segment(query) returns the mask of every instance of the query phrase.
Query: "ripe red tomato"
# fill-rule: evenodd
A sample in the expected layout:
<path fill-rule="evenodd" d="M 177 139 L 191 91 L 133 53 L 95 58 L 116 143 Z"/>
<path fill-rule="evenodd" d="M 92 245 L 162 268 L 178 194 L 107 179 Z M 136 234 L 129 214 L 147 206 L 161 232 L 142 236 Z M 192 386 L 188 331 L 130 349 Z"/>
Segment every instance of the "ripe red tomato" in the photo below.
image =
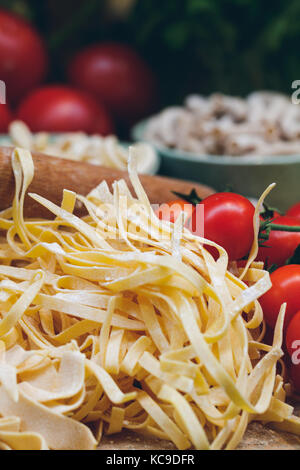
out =
<path fill-rule="evenodd" d="M 291 364 L 290 368 L 289 369 L 289 373 L 291 381 L 295 389 L 296 393 L 300 394 L 300 364 Z"/>
<path fill-rule="evenodd" d="M 161 204 L 155 212 L 158 218 L 162 220 L 168 220 L 173 223 L 177 220 L 179 213 L 183 211 L 187 214 L 186 222 L 186 226 L 189 219 L 192 215 L 195 209 L 193 205 L 184 200 L 179 199 L 177 200 L 170 201 L 167 203 Z"/>
<path fill-rule="evenodd" d="M 152 111 L 156 96 L 156 89 L 155 80 L 153 74 L 148 66 L 144 61 L 134 50 L 127 46 L 116 43 L 103 43 L 93 45 L 88 47 L 76 54 L 69 64 L 68 73 L 69 80 L 75 85 L 92 93 L 108 106 L 108 108 L 115 116 L 124 120 L 132 122 Z"/>
<path fill-rule="evenodd" d="M 97 133 L 105 135 L 113 132 L 113 127 L 111 119 L 105 108 L 96 102 L 87 94 L 70 87 L 59 85 L 50 85 L 35 90 L 26 97 L 21 103 L 17 111 L 17 117 L 27 123 L 33 132 L 42 131 L 56 132 L 83 131 L 89 133 Z"/>
<path fill-rule="evenodd" d="M 271 277 L 272 286 L 259 300 L 263 310 L 265 321 L 273 328 L 274 328 L 281 305 L 285 302 L 287 303 L 287 308 L 285 318 L 285 327 L 287 327 L 292 318 L 300 308 L 300 265 L 288 265 L 279 268 L 272 273 L 270 277 Z"/>
<path fill-rule="evenodd" d="M 7 104 L 0 104 L 0 133 L 7 133 L 9 123 L 12 121 L 13 117 L 12 113 Z"/>
<path fill-rule="evenodd" d="M 6 83 L 8 100 L 15 102 L 31 89 L 41 83 L 46 74 L 48 66 L 48 57 L 42 40 L 37 31 L 28 23 L 18 16 L 1 8 L 0 13 L 0 79 Z"/>
<path fill-rule="evenodd" d="M 290 322 L 287 328 L 286 337 L 286 346 L 289 354 L 292 359 L 293 359 L 293 353 L 294 353 L 298 356 L 297 358 L 300 362 L 300 311 L 298 311 L 293 317 Z M 296 343 L 298 340 L 298 344 Z"/>
<path fill-rule="evenodd" d="M 227 252 L 230 260 L 237 260 L 243 258 L 250 251 L 253 241 L 254 234 L 253 227 L 254 205 L 246 198 L 236 193 L 223 192 L 225 193 L 217 193 L 207 197 L 200 203 L 204 205 L 204 237 L 209 240 L 213 241 L 223 247 Z M 214 256 L 215 250 L 210 247 L 206 247 Z M 193 232 L 197 234 L 197 229 Z M 199 233 L 202 237 L 203 234 Z"/>
<path fill-rule="evenodd" d="M 266 262 L 268 266 L 275 264 L 278 266 L 284 265 L 288 258 L 290 258 L 294 253 L 297 247 L 300 243 L 300 232 L 276 231 L 272 230 L 269 235 L 269 239 L 264 242 L 265 247 L 260 247 L 257 256 L 257 260 Z M 286 216 L 279 216 L 272 223 L 277 225 L 300 226 L 300 221 L 295 218 Z"/>
<path fill-rule="evenodd" d="M 292 217 L 296 217 L 294 218 L 300 219 L 300 202 L 294 205 L 287 211 L 286 215 Z"/>

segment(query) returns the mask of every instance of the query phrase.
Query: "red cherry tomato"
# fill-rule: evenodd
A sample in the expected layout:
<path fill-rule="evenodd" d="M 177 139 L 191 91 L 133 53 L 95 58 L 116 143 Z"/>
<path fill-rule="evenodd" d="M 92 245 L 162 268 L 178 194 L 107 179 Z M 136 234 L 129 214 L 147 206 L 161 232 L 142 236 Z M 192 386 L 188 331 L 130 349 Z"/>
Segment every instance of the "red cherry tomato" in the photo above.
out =
<path fill-rule="evenodd" d="M 294 205 L 287 211 L 286 215 L 292 217 L 296 217 L 294 218 L 300 219 L 300 202 Z"/>
<path fill-rule="evenodd" d="M 2 9 L 0 11 L 0 79 L 6 83 L 8 100 L 15 102 L 31 89 L 40 84 L 45 77 L 48 66 L 48 57 L 42 39 L 34 28 L 20 17 Z"/>
<path fill-rule="evenodd" d="M 237 260 L 244 257 L 249 252 L 253 242 L 253 218 L 255 209 L 251 202 L 246 198 L 236 193 L 223 192 L 225 193 L 217 193 L 207 197 L 200 203 L 204 206 L 204 237 L 209 240 L 213 241 L 223 247 L 227 252 L 230 260 Z M 214 255 L 216 250 L 207 247 L 210 252 Z M 193 232 L 197 234 L 197 229 Z M 199 236 L 203 236 L 200 232 Z"/>
<path fill-rule="evenodd" d="M 17 112 L 17 117 L 27 123 L 33 132 L 42 131 L 56 132 L 81 131 L 106 135 L 113 132 L 113 126 L 109 115 L 104 107 L 97 103 L 88 94 L 66 86 L 56 85 L 50 85 L 35 90 L 26 97 L 21 103 Z"/>
<path fill-rule="evenodd" d="M 289 371 L 290 379 L 295 389 L 296 393 L 300 394 L 300 364 L 291 364 Z"/>
<path fill-rule="evenodd" d="M 271 274 L 270 279 L 271 277 L 272 286 L 259 300 L 263 310 L 265 321 L 274 329 L 281 305 L 285 302 L 287 303 L 287 308 L 285 318 L 285 327 L 287 327 L 293 317 L 300 308 L 300 265 L 288 265 L 279 268 Z"/>
<path fill-rule="evenodd" d="M 300 361 L 300 311 L 298 311 L 293 317 L 290 322 L 287 328 L 286 337 L 286 346 L 289 354 L 292 359 L 293 359 L 293 353 L 295 353 L 298 357 L 299 363 Z"/>
<path fill-rule="evenodd" d="M 265 262 L 268 266 L 275 264 L 278 266 L 284 265 L 288 258 L 292 256 L 300 243 L 300 232 L 277 231 L 273 230 L 269 234 L 269 239 L 264 242 L 265 247 L 260 247 L 257 257 L 257 260 Z M 271 222 L 277 225 L 300 226 L 300 221 L 295 218 L 286 216 L 280 216 Z"/>
<path fill-rule="evenodd" d="M 7 133 L 9 123 L 12 121 L 13 117 L 12 113 L 7 104 L 0 104 L 0 133 Z"/>
<path fill-rule="evenodd" d="M 179 200 L 174 200 L 167 203 L 161 204 L 155 212 L 159 219 L 164 220 L 168 220 L 173 223 L 175 222 L 179 214 L 183 211 L 186 213 L 186 226 L 189 219 L 192 215 L 195 209 L 193 205 L 184 200 L 178 199 Z"/>
<path fill-rule="evenodd" d="M 149 67 L 137 53 L 129 47 L 118 43 L 103 43 L 93 45 L 88 47 L 76 54 L 69 65 L 68 72 L 69 80 L 75 85 L 92 93 L 108 106 L 108 109 L 117 117 L 131 122 L 147 114 L 152 111 L 156 96 L 156 87 L 154 77 Z"/>

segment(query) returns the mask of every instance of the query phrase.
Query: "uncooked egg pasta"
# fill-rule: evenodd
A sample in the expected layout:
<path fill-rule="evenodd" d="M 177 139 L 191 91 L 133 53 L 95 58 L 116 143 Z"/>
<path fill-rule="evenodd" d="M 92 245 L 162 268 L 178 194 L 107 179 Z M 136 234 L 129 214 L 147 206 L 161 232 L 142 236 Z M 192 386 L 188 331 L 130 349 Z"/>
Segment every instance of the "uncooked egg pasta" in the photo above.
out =
<path fill-rule="evenodd" d="M 276 326 L 272 345 L 263 344 L 263 314 L 258 299 L 270 286 L 269 274 L 253 258 L 255 245 L 245 269 L 232 265 L 229 270 L 227 252 L 214 243 L 194 235 L 183 227 L 183 216 L 175 224 L 157 219 L 137 176 L 136 165 L 140 149 L 132 147 L 130 151 L 129 174 L 136 196 L 131 195 L 124 181 L 116 181 L 111 192 L 103 182 L 86 197 L 65 190 L 61 207 L 34 193 L 30 196 L 52 212 L 54 219 L 23 219 L 24 197 L 35 173 L 30 151 L 18 148 L 13 151 L 12 161 L 15 180 L 15 195 L 12 208 L 0 213 L 0 315 L 0 449 L 93 449 L 101 445 L 101 436 L 128 429 L 143 436 L 152 436 L 171 441 L 179 449 L 232 449 L 237 447 L 251 421 L 271 422 L 296 433 L 300 433 L 300 420 L 293 415 L 293 408 L 285 403 L 284 379 L 279 373 L 285 304 L 281 309 Z M 72 213 L 77 198 L 85 205 L 88 215 L 80 219 Z M 204 243 L 216 247 L 220 257 L 215 261 L 204 247 Z M 259 214 L 256 209 L 254 225 Z"/>
<path fill-rule="evenodd" d="M 88 135 L 83 132 L 76 132 L 62 133 L 54 135 L 46 132 L 41 132 L 33 134 L 25 123 L 21 121 L 13 121 L 9 127 L 9 137 L 7 144 L 27 149 L 31 151 L 37 151 L 49 155 L 71 160 L 85 162 L 96 165 L 101 165 L 122 170 L 126 170 L 128 161 L 128 148 L 120 143 L 116 136 L 112 135 L 104 137 L 99 135 Z M 147 162 L 154 160 L 153 151 L 150 145 L 141 142 L 137 144 L 140 148 L 143 159 L 138 162 L 138 167 L 139 173 L 147 172 L 148 167 Z"/>

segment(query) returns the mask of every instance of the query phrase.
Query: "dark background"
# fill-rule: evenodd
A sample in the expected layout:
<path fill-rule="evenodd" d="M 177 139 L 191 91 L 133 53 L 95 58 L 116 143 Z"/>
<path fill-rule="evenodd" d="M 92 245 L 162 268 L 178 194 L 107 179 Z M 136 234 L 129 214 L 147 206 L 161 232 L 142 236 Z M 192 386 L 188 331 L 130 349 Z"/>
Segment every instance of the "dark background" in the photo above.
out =
<path fill-rule="evenodd" d="M 205 94 L 215 91 L 238 95 L 243 95 L 255 89 L 268 89 L 279 90 L 290 94 L 292 81 L 300 77 L 300 0 L 136 0 L 91 0 L 87 1 L 71 0 L 31 0 L 0 0 L 0 5 L 20 13 L 33 22 L 43 36 L 51 52 L 52 61 L 48 81 L 60 81 L 65 79 L 64 72 L 66 63 L 73 52 L 86 45 L 97 41 L 110 40 L 120 41 L 134 46 L 151 65 L 158 78 L 161 99 L 160 106 L 173 103 L 179 103 L 187 93 L 196 92 Z"/>

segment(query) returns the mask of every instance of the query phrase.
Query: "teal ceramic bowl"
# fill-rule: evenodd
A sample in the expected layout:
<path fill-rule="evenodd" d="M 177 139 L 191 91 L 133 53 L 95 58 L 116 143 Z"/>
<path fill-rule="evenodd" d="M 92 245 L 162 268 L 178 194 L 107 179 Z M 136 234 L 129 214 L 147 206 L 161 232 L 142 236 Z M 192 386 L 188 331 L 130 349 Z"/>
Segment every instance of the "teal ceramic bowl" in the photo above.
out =
<path fill-rule="evenodd" d="M 209 185 L 218 191 L 222 191 L 229 186 L 234 191 L 252 198 L 258 198 L 269 184 L 275 182 L 276 186 L 269 195 L 267 200 L 269 204 L 284 210 L 300 200 L 300 147 L 299 155 L 279 156 L 247 156 L 243 157 L 206 155 L 198 155 L 157 145 L 151 142 L 155 147 L 161 158 L 161 164 L 160 173 Z M 132 130 L 132 136 L 134 140 L 145 141 L 145 129 L 148 119 L 136 125 Z"/>

